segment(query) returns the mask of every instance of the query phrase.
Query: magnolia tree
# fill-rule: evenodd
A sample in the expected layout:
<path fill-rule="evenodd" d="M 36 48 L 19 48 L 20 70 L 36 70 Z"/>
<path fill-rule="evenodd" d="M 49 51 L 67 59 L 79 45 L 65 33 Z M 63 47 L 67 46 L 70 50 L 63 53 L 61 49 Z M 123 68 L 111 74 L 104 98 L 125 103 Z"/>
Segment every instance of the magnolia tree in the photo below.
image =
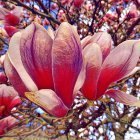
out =
<path fill-rule="evenodd" d="M 2 0 L 0 3 L 0 46 L 1 50 L 0 65 L 0 137 L 26 139 L 30 138 L 49 139 L 58 139 L 59 137 L 65 139 L 108 140 L 120 139 L 140 139 L 140 127 L 139 123 L 140 111 L 140 43 L 140 1 L 138 0 L 59 0 Z"/>

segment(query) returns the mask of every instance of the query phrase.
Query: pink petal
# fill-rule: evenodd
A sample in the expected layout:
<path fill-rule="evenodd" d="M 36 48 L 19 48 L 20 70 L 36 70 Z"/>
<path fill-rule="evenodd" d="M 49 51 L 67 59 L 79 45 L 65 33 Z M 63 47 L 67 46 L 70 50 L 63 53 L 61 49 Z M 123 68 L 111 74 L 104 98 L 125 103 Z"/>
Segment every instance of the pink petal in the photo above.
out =
<path fill-rule="evenodd" d="M 21 19 L 13 14 L 10 13 L 6 15 L 5 18 L 5 24 L 9 26 L 15 26 L 19 24 L 20 20 Z"/>
<path fill-rule="evenodd" d="M 4 72 L 1 71 L 0 74 L 0 84 L 6 84 L 8 79 L 7 78 L 7 77 Z"/>
<path fill-rule="evenodd" d="M 11 63 L 7 55 L 6 56 L 4 62 L 4 68 L 7 76 L 10 82 L 13 86 L 18 92 L 20 95 L 20 96 L 24 96 L 24 94 L 27 90 L 28 92 L 28 90 L 24 84 L 16 70 Z"/>
<path fill-rule="evenodd" d="M 4 134 L 9 130 L 13 128 L 17 123 L 17 122 L 16 118 L 12 117 L 13 116 L 9 116 L 5 118 L 0 120 L 0 136 Z"/>
<path fill-rule="evenodd" d="M 12 37 L 17 31 L 18 33 L 18 29 L 16 27 L 12 26 L 4 26 L 4 28 L 9 37 Z"/>
<path fill-rule="evenodd" d="M 5 16 L 10 13 L 7 9 L 0 7 L 0 20 L 4 20 Z"/>
<path fill-rule="evenodd" d="M 84 63 L 83 66 L 80 72 L 75 85 L 74 90 L 74 95 L 76 96 L 79 91 L 83 85 L 86 77 L 86 69 Z"/>
<path fill-rule="evenodd" d="M 140 71 L 140 66 L 136 67 L 131 71 L 131 72 L 126 75 L 125 76 L 124 78 L 128 77 L 134 74 L 138 71 Z"/>
<path fill-rule="evenodd" d="M 89 44 L 92 43 L 91 39 L 92 41 L 92 36 L 87 36 L 81 40 L 81 45 L 83 49 Z"/>
<path fill-rule="evenodd" d="M 22 102 L 19 96 L 15 96 L 9 105 L 9 112 L 15 107 L 21 104 Z"/>
<path fill-rule="evenodd" d="M 53 40 L 51 38 L 48 34 L 46 30 L 40 25 L 36 23 L 33 23 L 30 25 L 24 30 L 22 32 L 20 43 L 20 53 L 22 62 L 26 70 L 34 81 L 38 87 L 39 89 L 48 88 L 53 89 L 52 69 L 52 65 L 51 54 Z"/>
<path fill-rule="evenodd" d="M 113 82 L 117 81 L 124 77 L 132 71 L 135 67 L 139 59 L 140 53 L 140 47 L 139 45 L 140 43 L 136 43 L 139 41 L 133 41 L 129 40 L 122 43 L 111 52 L 105 60 L 102 66 L 102 68 L 100 76 L 98 83 L 98 97 L 100 97 L 105 91 L 109 85 L 110 84 Z"/>
<path fill-rule="evenodd" d="M 102 53 L 100 48 L 97 44 L 93 43 L 95 44 L 90 44 L 86 46 L 87 47 L 83 50 L 83 54 L 85 59 L 86 77 L 84 83 L 81 89 L 81 91 L 85 97 L 91 100 L 94 100 L 96 98 L 97 88 L 97 83 L 101 67 L 102 61 Z"/>
<path fill-rule="evenodd" d="M 54 37 L 55 35 L 53 30 L 50 26 L 47 30 L 48 33 L 50 37 L 54 40 Z"/>
<path fill-rule="evenodd" d="M 72 105 L 73 99 L 73 93 L 75 84 L 79 74 L 82 67 L 82 57 L 80 45 L 80 40 L 78 35 L 71 25 L 69 23 L 63 22 L 60 26 L 56 34 L 53 45 L 52 50 L 52 58 L 53 64 L 52 62 L 53 72 L 53 77 L 55 89 L 55 91 L 57 94 L 62 100 L 67 107 L 69 107 Z"/>
<path fill-rule="evenodd" d="M 106 32 L 98 32 L 100 33 L 95 33 L 92 37 L 90 36 L 85 38 L 85 42 L 83 39 L 82 48 L 83 48 L 87 46 L 87 45 L 91 43 L 91 44 L 96 43 L 101 47 L 102 55 L 103 53 L 103 61 L 105 59 L 110 52 L 111 48 L 112 42 L 111 36 Z"/>
<path fill-rule="evenodd" d="M 56 116 L 57 117 L 63 117 L 67 114 L 68 110 L 68 109 L 63 103 L 61 100 L 56 94 L 53 90 L 49 89 L 44 89 L 34 92 L 26 92 L 25 94 L 27 98 L 33 102 L 38 105 L 43 109 L 52 115 Z"/>
<path fill-rule="evenodd" d="M 17 106 L 22 103 L 21 102 L 21 101 L 19 97 L 17 92 L 15 91 L 13 87 L 7 86 L 3 84 L 1 85 L 0 86 L 0 106 L 3 106 L 4 108 L 1 113 L 0 116 L 6 116 L 10 114 L 10 110 L 11 111 L 13 107 Z"/>
<path fill-rule="evenodd" d="M 109 90 L 104 94 L 106 94 L 110 96 L 110 97 L 115 99 L 116 101 L 122 103 L 126 105 L 140 107 L 140 100 L 139 100 L 135 97 L 131 95 L 125 93 L 125 92 L 118 90 L 111 89 Z"/>
<path fill-rule="evenodd" d="M 16 71 L 16 77 L 18 73 L 19 77 L 18 80 L 20 81 L 19 79 L 21 79 L 25 86 L 29 91 L 34 91 L 38 90 L 37 86 L 36 85 L 29 75 L 24 67 L 22 62 L 21 59 L 20 49 L 21 33 L 19 32 L 15 34 L 13 34 L 15 35 L 11 38 L 8 51 L 8 57 L 10 61 L 10 62 Z M 8 71 L 10 70 L 6 69 L 6 72 L 6 73 L 10 73 L 11 72 L 7 72 Z M 11 83 L 14 79 L 11 81 L 10 81 Z M 12 69 L 13 71 L 13 68 Z"/>
<path fill-rule="evenodd" d="M 73 3 L 75 7 L 80 8 L 84 2 L 84 0 L 73 0 Z"/>

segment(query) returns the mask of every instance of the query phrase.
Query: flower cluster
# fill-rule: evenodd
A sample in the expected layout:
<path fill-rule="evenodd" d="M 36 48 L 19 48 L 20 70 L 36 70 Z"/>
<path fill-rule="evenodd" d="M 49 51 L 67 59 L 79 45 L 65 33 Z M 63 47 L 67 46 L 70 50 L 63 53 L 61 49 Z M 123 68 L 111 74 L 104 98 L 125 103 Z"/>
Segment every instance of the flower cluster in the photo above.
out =
<path fill-rule="evenodd" d="M 17 27 L 19 24 L 21 19 L 22 9 L 23 8 L 16 6 L 18 7 L 16 7 L 12 10 L 10 11 L 4 8 L 0 8 L 0 21 L 1 19 L 4 23 L 4 28 L 6 31 L 9 37 L 10 37 L 15 33 L 18 31 Z"/>
<path fill-rule="evenodd" d="M 6 75 L 8 76 L 9 80 L 13 86 L 18 92 L 22 96 L 27 98 L 41 107 L 46 111 L 53 115 L 58 117 L 62 117 L 66 115 L 68 111 L 71 107 L 73 103 L 74 98 L 79 91 L 87 98 L 91 100 L 96 100 L 100 98 L 103 94 L 107 94 L 118 101 L 126 104 L 131 105 L 140 106 L 140 102 L 134 96 L 128 95 L 121 91 L 113 89 L 108 89 L 110 84 L 119 80 L 129 75 L 130 72 L 135 68 L 140 56 L 140 40 L 131 40 L 125 41 L 113 49 L 112 48 L 112 42 L 111 37 L 108 33 L 104 32 L 99 32 L 92 36 L 88 36 L 80 41 L 79 36 L 75 27 L 64 21 L 59 27 L 55 33 L 49 28 L 47 31 L 40 25 L 36 23 L 33 23 L 23 30 L 17 33 L 12 37 L 10 41 L 9 48 L 4 64 Z"/>

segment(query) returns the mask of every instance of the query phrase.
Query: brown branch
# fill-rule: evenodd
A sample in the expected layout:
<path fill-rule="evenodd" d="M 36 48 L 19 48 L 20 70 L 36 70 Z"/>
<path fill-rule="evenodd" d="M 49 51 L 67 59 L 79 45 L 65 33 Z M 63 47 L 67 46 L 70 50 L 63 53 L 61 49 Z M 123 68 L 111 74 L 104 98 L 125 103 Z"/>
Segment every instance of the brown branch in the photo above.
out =
<path fill-rule="evenodd" d="M 138 18 L 130 27 L 129 29 L 128 27 L 128 29 L 125 36 L 123 38 L 119 43 L 120 43 L 126 40 L 130 35 L 133 31 L 133 30 L 135 27 L 136 26 L 140 23 L 140 17 L 138 17 Z"/>
<path fill-rule="evenodd" d="M 99 5 L 101 1 L 99 0 L 97 1 L 99 2 L 95 1 L 95 6 L 96 6 L 93 12 L 92 17 L 92 22 L 90 28 L 89 29 L 93 34 L 93 26 L 95 19 L 97 10 L 99 7 Z"/>
<path fill-rule="evenodd" d="M 31 131 L 20 134 L 9 135 L 5 134 L 4 135 L 0 135 L 2 137 L 13 137 L 24 136 L 28 136 L 36 132 L 44 126 L 45 125 L 41 125 L 35 129 Z"/>
<path fill-rule="evenodd" d="M 40 0 L 36 0 L 37 2 L 41 7 L 46 14 L 50 14 L 49 13 L 47 9 L 44 5 Z"/>
<path fill-rule="evenodd" d="M 60 22 L 53 17 L 50 13 L 43 13 L 30 7 L 23 3 L 19 0 L 15 0 L 14 2 L 16 2 L 13 4 L 20 6 L 24 7 L 25 8 L 35 14 L 39 15 L 43 18 L 47 18 L 57 24 L 60 25 Z M 14 3 L 10 0 L 7 0 L 12 3 Z M 15 3 L 16 3 L 17 4 L 15 4 Z"/>
<path fill-rule="evenodd" d="M 36 0 L 39 5 L 40 5 L 43 10 L 47 15 L 51 16 L 50 12 L 48 10 L 41 1 L 42 0 Z M 51 21 L 53 20 L 50 20 L 50 23 L 53 29 L 55 29 L 54 26 Z M 56 19 L 55 18 L 55 20 L 56 20 Z"/>

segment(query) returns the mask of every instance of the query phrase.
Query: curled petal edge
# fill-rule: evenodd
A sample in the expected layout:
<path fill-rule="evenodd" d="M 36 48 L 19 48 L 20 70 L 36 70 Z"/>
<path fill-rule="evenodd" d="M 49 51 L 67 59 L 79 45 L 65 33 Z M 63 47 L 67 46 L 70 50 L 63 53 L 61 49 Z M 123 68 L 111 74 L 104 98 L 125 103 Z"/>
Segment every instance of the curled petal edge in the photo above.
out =
<path fill-rule="evenodd" d="M 17 34 L 16 32 L 12 38 L 11 38 L 9 46 L 8 52 L 7 54 L 10 61 L 13 67 L 15 68 L 21 79 L 25 85 L 30 91 L 34 91 L 38 90 L 38 89 L 36 85 L 29 75 L 25 69 L 21 60 L 21 56 L 19 48 L 20 48 L 20 44 L 21 34 L 22 34 L 21 32 L 17 32 Z"/>
<path fill-rule="evenodd" d="M 125 92 L 118 90 L 111 89 L 109 90 L 104 94 L 106 94 L 110 96 L 110 97 L 116 100 L 116 101 L 126 105 L 140 107 L 140 100 L 139 100 L 135 97 L 129 94 L 126 94 Z"/>
<path fill-rule="evenodd" d="M 31 101 L 38 105 L 39 106 L 44 110 L 51 114 L 52 115 L 56 117 L 62 117 L 66 116 L 67 113 L 69 109 L 65 106 L 61 100 L 56 94 L 53 90 L 49 89 L 44 89 L 34 92 L 25 92 L 25 96 Z"/>

